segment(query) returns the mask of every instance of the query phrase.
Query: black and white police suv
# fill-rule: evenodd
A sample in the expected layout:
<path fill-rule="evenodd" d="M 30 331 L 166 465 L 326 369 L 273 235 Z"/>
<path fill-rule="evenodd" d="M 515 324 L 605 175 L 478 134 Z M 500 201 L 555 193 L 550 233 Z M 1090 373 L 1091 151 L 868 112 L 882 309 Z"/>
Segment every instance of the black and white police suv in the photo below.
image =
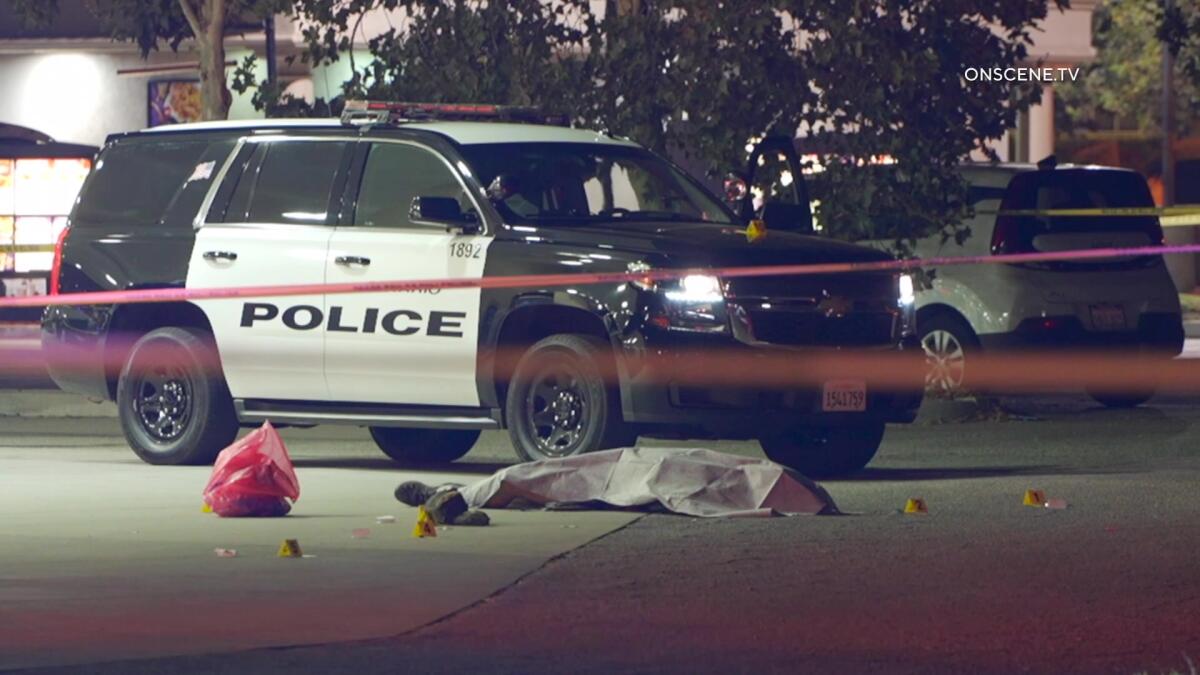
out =
<path fill-rule="evenodd" d="M 43 318 L 43 345 L 53 378 L 63 389 L 117 402 L 125 436 L 139 457 L 154 464 L 208 463 L 245 426 L 268 420 L 277 425 L 351 424 L 366 427 L 385 454 L 404 462 L 451 461 L 466 454 L 484 429 L 508 429 L 519 457 L 538 460 L 633 444 L 639 435 L 759 439 L 769 457 L 817 477 L 848 472 L 866 466 L 880 445 L 886 422 L 911 422 L 922 397 L 921 369 L 915 368 L 911 387 L 885 389 L 864 380 L 838 380 L 806 391 L 684 386 L 678 374 L 705 366 L 681 355 L 694 349 L 789 353 L 800 370 L 808 352 L 846 348 L 919 355 L 908 283 L 894 272 L 722 279 L 700 274 L 663 284 L 602 283 L 492 290 L 474 288 L 200 300 L 190 302 L 49 307 Z M 341 120 L 275 120 L 170 126 L 108 138 L 56 248 L 52 293 L 164 288 L 192 289 L 692 268 L 887 259 L 870 249 L 780 231 L 751 244 L 738 217 L 681 170 L 636 144 L 604 134 L 548 124 L 531 110 L 506 107 L 352 103 Z"/>

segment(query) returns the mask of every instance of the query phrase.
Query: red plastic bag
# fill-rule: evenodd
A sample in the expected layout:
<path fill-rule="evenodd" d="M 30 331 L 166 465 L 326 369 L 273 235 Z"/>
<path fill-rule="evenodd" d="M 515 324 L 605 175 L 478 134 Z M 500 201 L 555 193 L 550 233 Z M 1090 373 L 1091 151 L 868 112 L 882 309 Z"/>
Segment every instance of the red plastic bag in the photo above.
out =
<path fill-rule="evenodd" d="M 218 515 L 224 517 L 266 517 L 286 515 L 292 509 L 287 499 L 297 500 L 300 493 L 297 477 L 283 441 L 269 422 L 265 422 L 260 428 L 232 444 L 219 454 L 210 479 L 203 493 L 204 502 Z"/>

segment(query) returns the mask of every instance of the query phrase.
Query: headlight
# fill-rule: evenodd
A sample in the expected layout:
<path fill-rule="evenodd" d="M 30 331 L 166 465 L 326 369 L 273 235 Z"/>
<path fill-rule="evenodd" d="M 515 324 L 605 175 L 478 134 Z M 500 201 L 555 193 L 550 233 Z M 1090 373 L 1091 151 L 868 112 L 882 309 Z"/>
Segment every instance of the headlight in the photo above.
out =
<path fill-rule="evenodd" d="M 655 283 L 653 290 L 658 299 L 653 304 L 649 320 L 651 324 L 663 329 L 678 331 L 713 333 L 725 332 L 728 328 L 728 319 L 720 279 L 712 275 L 694 274 L 678 279 Z"/>
<path fill-rule="evenodd" d="M 723 298 L 720 281 L 717 277 L 708 275 L 688 275 L 680 280 L 673 288 L 669 286 L 665 292 L 666 298 L 672 302 L 709 304 L 722 302 Z"/>
<path fill-rule="evenodd" d="M 902 274 L 898 276 L 898 301 L 901 306 L 909 306 L 915 303 L 915 286 L 913 276 L 909 274 Z"/>

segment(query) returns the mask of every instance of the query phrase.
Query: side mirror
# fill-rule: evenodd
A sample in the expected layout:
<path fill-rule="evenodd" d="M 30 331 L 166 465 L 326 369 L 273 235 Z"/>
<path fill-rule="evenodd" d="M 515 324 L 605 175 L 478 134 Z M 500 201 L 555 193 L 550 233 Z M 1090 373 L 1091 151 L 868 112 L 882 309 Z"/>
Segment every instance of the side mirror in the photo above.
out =
<path fill-rule="evenodd" d="M 769 229 L 807 233 L 813 233 L 813 223 L 811 211 L 808 204 L 796 204 L 773 201 L 765 204 L 762 209 L 761 218 Z"/>
<path fill-rule="evenodd" d="M 431 196 L 421 196 L 413 199 L 410 209 L 409 216 L 410 220 L 416 222 L 420 221 L 445 225 L 460 228 L 466 233 L 473 233 L 479 231 L 478 218 L 474 212 L 463 212 L 457 199 L 449 197 Z"/>

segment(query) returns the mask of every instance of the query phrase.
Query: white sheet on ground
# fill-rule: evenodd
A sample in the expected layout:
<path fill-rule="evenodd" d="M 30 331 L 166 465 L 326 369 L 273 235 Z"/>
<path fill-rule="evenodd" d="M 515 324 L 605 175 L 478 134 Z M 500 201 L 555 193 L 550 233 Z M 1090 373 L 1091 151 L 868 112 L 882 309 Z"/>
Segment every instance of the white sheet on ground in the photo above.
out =
<path fill-rule="evenodd" d="M 595 452 L 567 458 L 524 463 L 508 467 L 479 482 L 459 490 L 471 508 L 507 508 L 515 499 L 538 505 L 598 501 L 620 508 L 642 507 L 658 503 L 672 512 L 700 517 L 789 515 L 837 512 L 831 498 L 823 488 L 799 474 L 770 461 L 735 456 L 703 449 L 659 448 L 636 447 Z"/>

